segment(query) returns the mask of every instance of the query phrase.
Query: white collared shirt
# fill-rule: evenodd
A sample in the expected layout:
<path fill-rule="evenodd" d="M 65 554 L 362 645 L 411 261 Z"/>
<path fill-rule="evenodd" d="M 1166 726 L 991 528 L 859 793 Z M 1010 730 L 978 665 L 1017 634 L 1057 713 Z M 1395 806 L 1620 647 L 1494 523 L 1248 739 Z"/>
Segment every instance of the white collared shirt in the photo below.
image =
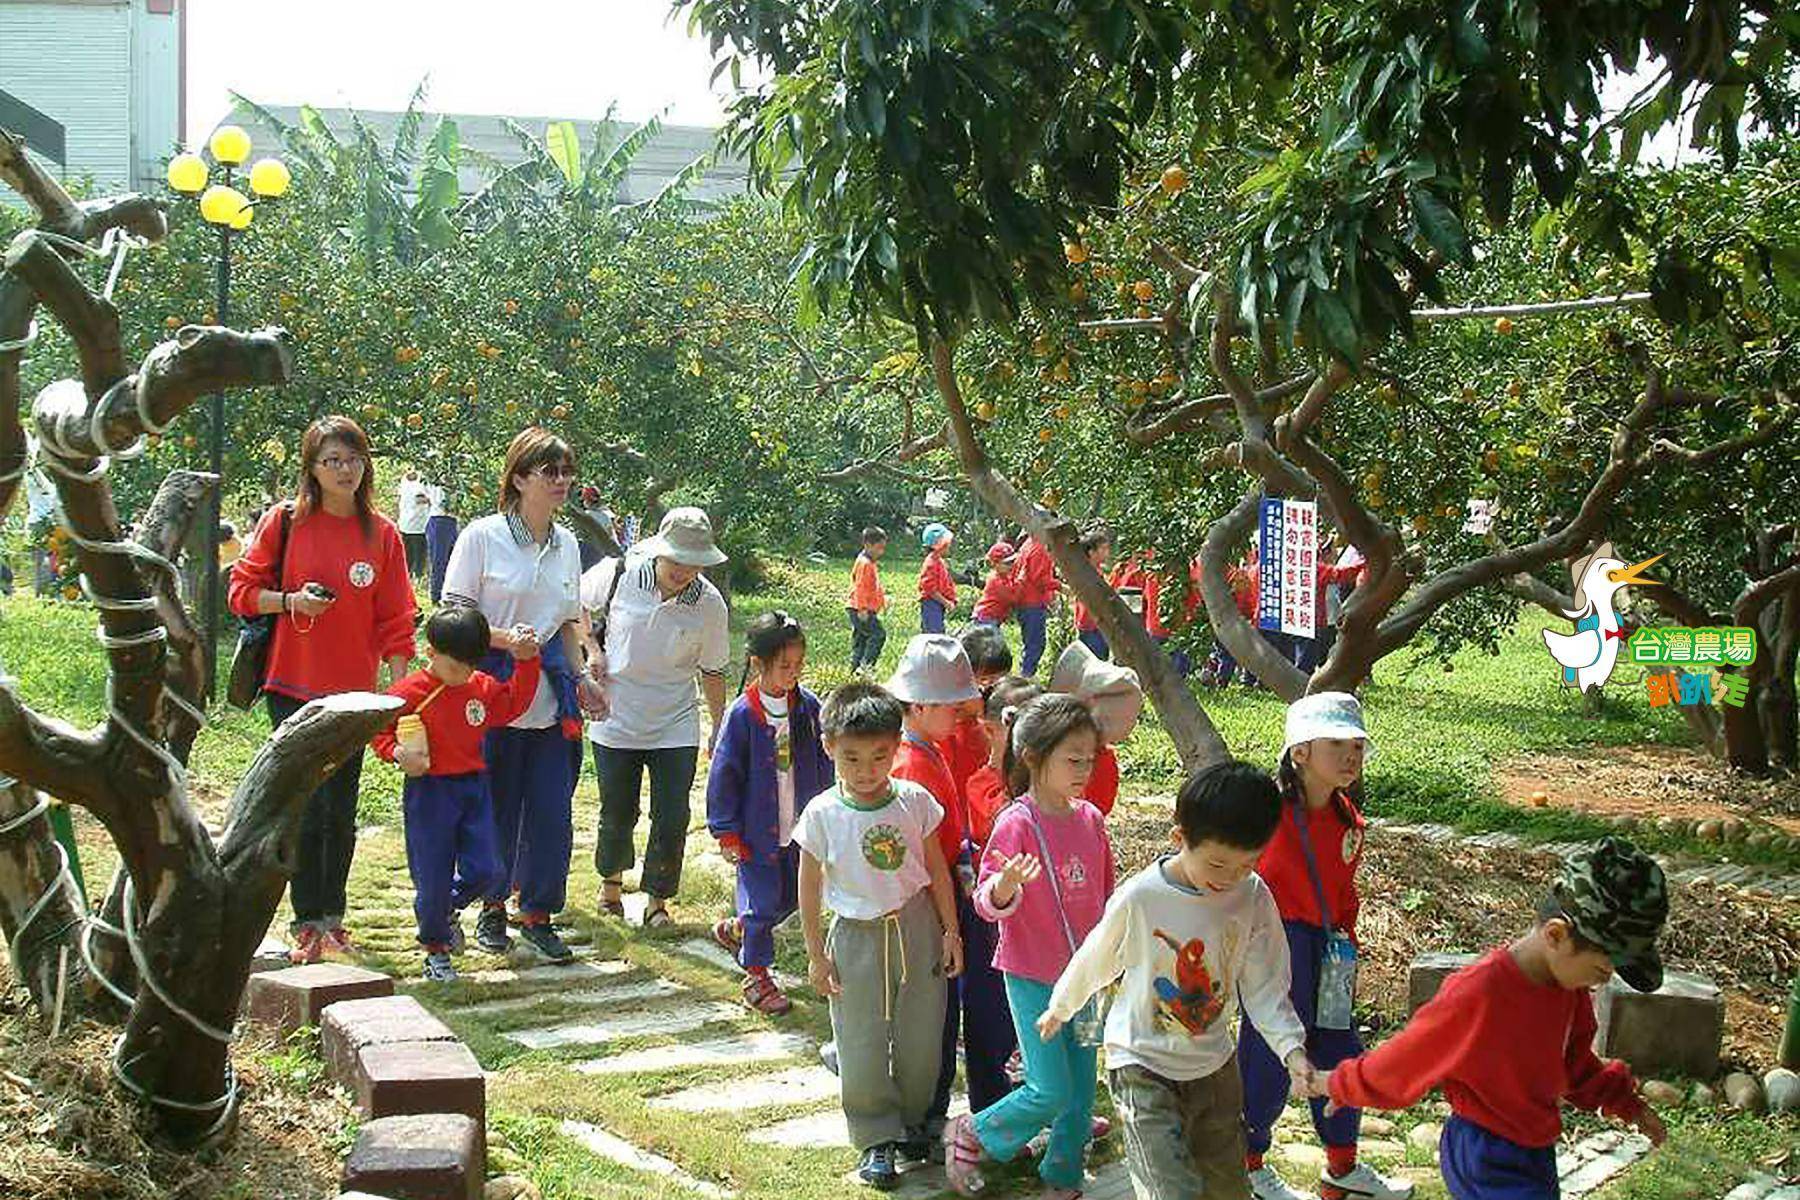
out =
<path fill-rule="evenodd" d="M 463 529 L 453 548 L 445 574 L 443 596 L 445 603 L 469 603 L 480 610 L 493 628 L 504 630 L 521 623 L 533 626 L 542 642 L 555 637 L 566 622 L 579 618 L 580 559 L 575 537 L 566 529 L 553 523 L 548 540 L 540 546 L 515 514 L 491 514 L 475 520 Z M 547 678 L 541 680 L 531 706 L 511 724 L 514 728 L 536 729 L 555 724 L 557 716 L 555 696 Z"/>
<path fill-rule="evenodd" d="M 397 489 L 397 505 L 398 511 L 396 525 L 403 534 L 422 534 L 429 514 L 429 497 L 422 482 L 402 478 Z"/>
<path fill-rule="evenodd" d="M 728 610 L 718 590 L 701 575 L 677 595 L 664 600 L 656 586 L 654 558 L 632 555 L 624 560 L 625 577 L 620 581 L 610 609 L 605 650 L 609 716 L 588 726 L 590 739 L 609 748 L 641 750 L 699 746 L 700 728 L 696 689 L 696 674 L 722 675 L 730 661 Z M 581 579 L 581 604 L 592 613 L 604 604 L 620 560 L 610 557 L 590 568 Z"/>

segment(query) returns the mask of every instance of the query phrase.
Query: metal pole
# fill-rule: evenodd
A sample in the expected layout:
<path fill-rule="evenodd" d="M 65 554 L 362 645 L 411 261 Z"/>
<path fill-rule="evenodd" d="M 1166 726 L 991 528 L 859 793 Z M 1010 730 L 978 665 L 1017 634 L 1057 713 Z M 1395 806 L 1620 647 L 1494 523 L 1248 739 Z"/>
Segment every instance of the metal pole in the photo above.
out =
<path fill-rule="evenodd" d="M 210 469 L 216 480 L 210 499 L 206 560 L 203 565 L 205 572 L 207 672 L 204 692 L 209 702 L 215 693 L 218 670 L 218 634 L 221 618 L 221 585 L 219 563 L 219 549 L 222 543 L 221 529 L 223 480 L 224 398 L 223 392 L 215 392 L 211 398 L 210 447 Z M 229 325 L 230 247 L 231 231 L 229 225 L 221 225 L 220 232 L 217 277 L 216 313 L 218 325 Z M 232 186 L 232 171 L 229 165 L 225 167 L 225 186 Z"/>

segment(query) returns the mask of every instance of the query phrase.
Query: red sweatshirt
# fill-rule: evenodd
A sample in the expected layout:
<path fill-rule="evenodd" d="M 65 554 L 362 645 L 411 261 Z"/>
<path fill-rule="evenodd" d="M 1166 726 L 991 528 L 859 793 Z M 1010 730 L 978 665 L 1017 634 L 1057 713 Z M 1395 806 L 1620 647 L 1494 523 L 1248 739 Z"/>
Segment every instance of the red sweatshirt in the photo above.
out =
<path fill-rule="evenodd" d="M 991 570 L 973 614 L 974 618 L 1002 623 L 1009 617 L 1015 605 L 1019 603 L 1019 583 L 1016 566 L 1010 570 L 996 568 Z"/>
<path fill-rule="evenodd" d="M 1104 815 L 1109 815 L 1115 805 L 1120 787 L 1120 773 L 1116 754 L 1111 746 L 1102 745 L 1097 752 L 1094 768 L 1082 797 L 1093 805 Z"/>
<path fill-rule="evenodd" d="M 947 864 L 954 866 L 961 851 L 966 822 L 965 804 L 952 773 L 943 747 L 928 741 L 916 742 L 910 733 L 903 738 L 891 772 L 892 777 L 912 781 L 926 788 L 938 802 L 946 814 L 936 830 Z"/>
<path fill-rule="evenodd" d="M 970 715 L 960 717 L 948 744 L 944 748 L 951 773 L 961 794 L 967 797 L 967 786 L 973 775 L 988 763 L 990 749 L 984 725 L 979 717 Z"/>
<path fill-rule="evenodd" d="M 416 601 L 409 578 L 402 539 L 391 521 L 376 514 L 372 533 L 366 540 L 357 517 L 337 517 L 320 510 L 291 522 L 281 580 L 274 579 L 274 564 L 279 552 L 282 506 L 275 506 L 259 525 L 248 549 L 231 567 L 228 606 L 240 616 L 257 616 L 256 601 L 259 590 L 297 591 L 310 580 L 331 588 L 337 598 L 315 619 L 295 614 L 279 614 L 268 662 L 267 689 L 302 701 L 329 694 L 372 689 L 380 660 L 396 657 L 413 658 Z"/>
<path fill-rule="evenodd" d="M 514 675 L 504 683 L 479 670 L 464 685 L 447 686 L 428 670 L 413 671 L 387 691 L 406 702 L 399 715 L 416 712 L 422 703 L 426 706 L 420 715 L 427 733 L 430 761 L 428 776 L 450 776 L 481 772 L 485 767 L 482 742 L 488 730 L 507 726 L 527 709 L 535 696 L 541 668 L 539 656 L 517 661 Z M 398 743 L 393 724 L 373 736 L 370 744 L 379 757 L 393 763 Z"/>
<path fill-rule="evenodd" d="M 1308 810 L 1308 831 L 1321 882 L 1336 928 L 1353 938 L 1360 904 L 1354 877 L 1361 860 L 1367 823 L 1348 796 L 1339 792 L 1332 802 L 1318 809 Z M 1286 803 L 1277 830 L 1261 854 L 1256 871 L 1272 891 L 1282 918 L 1321 927 L 1325 924 L 1301 845 L 1295 804 Z"/>
<path fill-rule="evenodd" d="M 971 839 L 978 848 L 984 848 L 992 833 L 994 824 L 999 814 L 1012 800 L 997 769 L 985 762 L 968 778 L 966 787 Z"/>
<path fill-rule="evenodd" d="M 956 586 L 941 553 L 934 550 L 927 553 L 921 567 L 918 583 L 920 600 L 935 599 L 942 601 L 949 607 L 954 607 L 957 596 Z"/>
<path fill-rule="evenodd" d="M 1339 1065 L 1329 1076 L 1331 1099 L 1346 1107 L 1406 1108 L 1440 1085 L 1455 1114 L 1521 1146 L 1541 1149 L 1555 1144 L 1561 1132 L 1560 1102 L 1632 1122 L 1643 1110 L 1632 1074 L 1624 1063 L 1599 1059 L 1592 1047 L 1597 1025 L 1591 992 L 1535 983 L 1526 976 L 1506 946 L 1452 976 L 1398 1034 L 1372 1051 Z"/>
<path fill-rule="evenodd" d="M 1035 538 L 1027 538 L 1020 549 L 1017 569 L 1019 576 L 1017 605 L 1021 607 L 1039 607 L 1047 605 L 1061 590 L 1056 576 L 1054 561 L 1047 548 Z"/>

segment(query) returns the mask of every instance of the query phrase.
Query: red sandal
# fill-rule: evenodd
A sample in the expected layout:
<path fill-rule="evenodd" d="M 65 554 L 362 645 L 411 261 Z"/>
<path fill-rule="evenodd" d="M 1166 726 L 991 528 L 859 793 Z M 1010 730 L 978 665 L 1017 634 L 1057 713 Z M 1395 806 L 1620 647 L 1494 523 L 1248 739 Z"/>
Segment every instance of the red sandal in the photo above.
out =
<path fill-rule="evenodd" d="M 787 1014 L 792 1009 L 792 1002 L 766 970 L 747 973 L 743 986 L 744 1002 L 751 1008 L 766 1015 L 779 1016 Z"/>
<path fill-rule="evenodd" d="M 965 1114 L 956 1118 L 947 1125 L 943 1134 L 946 1176 L 954 1191 L 962 1197 L 975 1196 L 986 1184 L 978 1169 L 983 1157 L 983 1151 L 970 1116 Z"/>

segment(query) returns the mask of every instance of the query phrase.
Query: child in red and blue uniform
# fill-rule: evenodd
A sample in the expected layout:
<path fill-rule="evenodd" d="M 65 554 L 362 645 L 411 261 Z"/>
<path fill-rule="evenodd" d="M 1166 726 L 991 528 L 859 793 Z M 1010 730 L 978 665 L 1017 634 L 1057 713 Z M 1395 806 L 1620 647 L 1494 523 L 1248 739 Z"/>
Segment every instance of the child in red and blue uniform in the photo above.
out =
<path fill-rule="evenodd" d="M 975 625 L 1001 626 L 1009 618 L 1018 602 L 1020 580 L 1017 570 L 1018 556 L 1015 547 L 1007 541 L 998 541 L 991 546 L 986 555 L 991 570 L 973 612 L 972 620 Z"/>
<path fill-rule="evenodd" d="M 488 730 L 507 726 L 531 705 L 539 683 L 540 667 L 535 631 L 517 629 L 511 653 L 517 666 L 505 684 L 476 668 L 491 646 L 487 618 L 470 606 L 439 609 L 425 625 L 429 649 L 426 667 L 402 677 L 387 693 L 406 702 L 399 716 L 414 715 L 423 723 L 427 749 L 399 743 L 394 725 L 374 735 L 372 747 L 380 758 L 398 764 L 407 775 L 402 796 L 407 860 L 414 887 L 418 939 L 426 953 L 424 977 L 445 983 L 458 978 L 451 956 L 462 951 L 463 935 L 455 913 L 505 880 L 483 747 Z"/>
<path fill-rule="evenodd" d="M 1073 616 L 1079 640 L 1101 659 L 1110 659 L 1110 647 L 1092 612 L 1085 603 L 1078 599 L 1073 604 Z M 1084 532 L 1080 544 L 1089 561 L 1102 578 L 1106 578 L 1113 545 L 1112 533 L 1105 524 L 1097 524 Z"/>
<path fill-rule="evenodd" d="M 1017 571 L 1019 579 L 1016 615 L 1022 635 L 1020 673 L 1028 678 L 1035 675 L 1045 648 L 1048 610 L 1061 591 L 1053 559 L 1047 547 L 1035 537 L 1026 537 L 1020 545 Z"/>
<path fill-rule="evenodd" d="M 799 850 L 791 835 L 807 802 L 833 785 L 835 774 L 821 737 L 819 698 L 799 685 L 807 643 L 800 623 L 785 612 L 773 611 L 755 618 L 747 633 L 747 688 L 726 714 L 714 751 L 707 786 L 707 824 L 725 858 L 737 867 L 736 916 L 721 920 L 714 927 L 714 939 L 737 955 L 746 973 L 742 988 L 747 1006 L 769 1015 L 785 1015 L 792 1003 L 769 973 L 774 959 L 774 930 L 797 910 Z"/>
<path fill-rule="evenodd" d="M 1359 899 L 1354 876 L 1362 858 L 1366 823 L 1355 801 L 1368 739 L 1358 699 L 1344 692 L 1323 692 L 1304 697 L 1289 707 L 1278 779 L 1283 801 L 1280 824 L 1260 855 L 1256 869 L 1274 897 L 1284 927 L 1291 967 L 1290 999 L 1305 1029 L 1307 1055 L 1322 1072 L 1363 1052 L 1354 1019 L 1338 1021 L 1321 1012 L 1321 978 L 1334 935 L 1354 941 Z M 1244 1095 L 1248 1174 L 1256 1200 L 1307 1200 L 1263 1162 L 1271 1147 L 1273 1127 L 1290 1095 L 1290 1073 L 1248 1021 L 1238 1048 Z M 1360 1113 L 1352 1108 L 1328 1114 L 1323 1100 L 1312 1100 L 1313 1124 L 1328 1156 L 1319 1191 L 1330 1200 L 1407 1200 L 1415 1191 L 1412 1182 L 1385 1178 L 1357 1159 Z M 1351 997 L 1342 996 L 1346 1017 Z"/>
<path fill-rule="evenodd" d="M 945 633 L 946 616 L 955 609 L 957 601 L 957 587 L 944 559 L 955 537 L 947 526 L 934 522 L 925 526 L 921 533 L 921 542 L 926 553 L 919 573 L 918 585 L 922 633 Z"/>

